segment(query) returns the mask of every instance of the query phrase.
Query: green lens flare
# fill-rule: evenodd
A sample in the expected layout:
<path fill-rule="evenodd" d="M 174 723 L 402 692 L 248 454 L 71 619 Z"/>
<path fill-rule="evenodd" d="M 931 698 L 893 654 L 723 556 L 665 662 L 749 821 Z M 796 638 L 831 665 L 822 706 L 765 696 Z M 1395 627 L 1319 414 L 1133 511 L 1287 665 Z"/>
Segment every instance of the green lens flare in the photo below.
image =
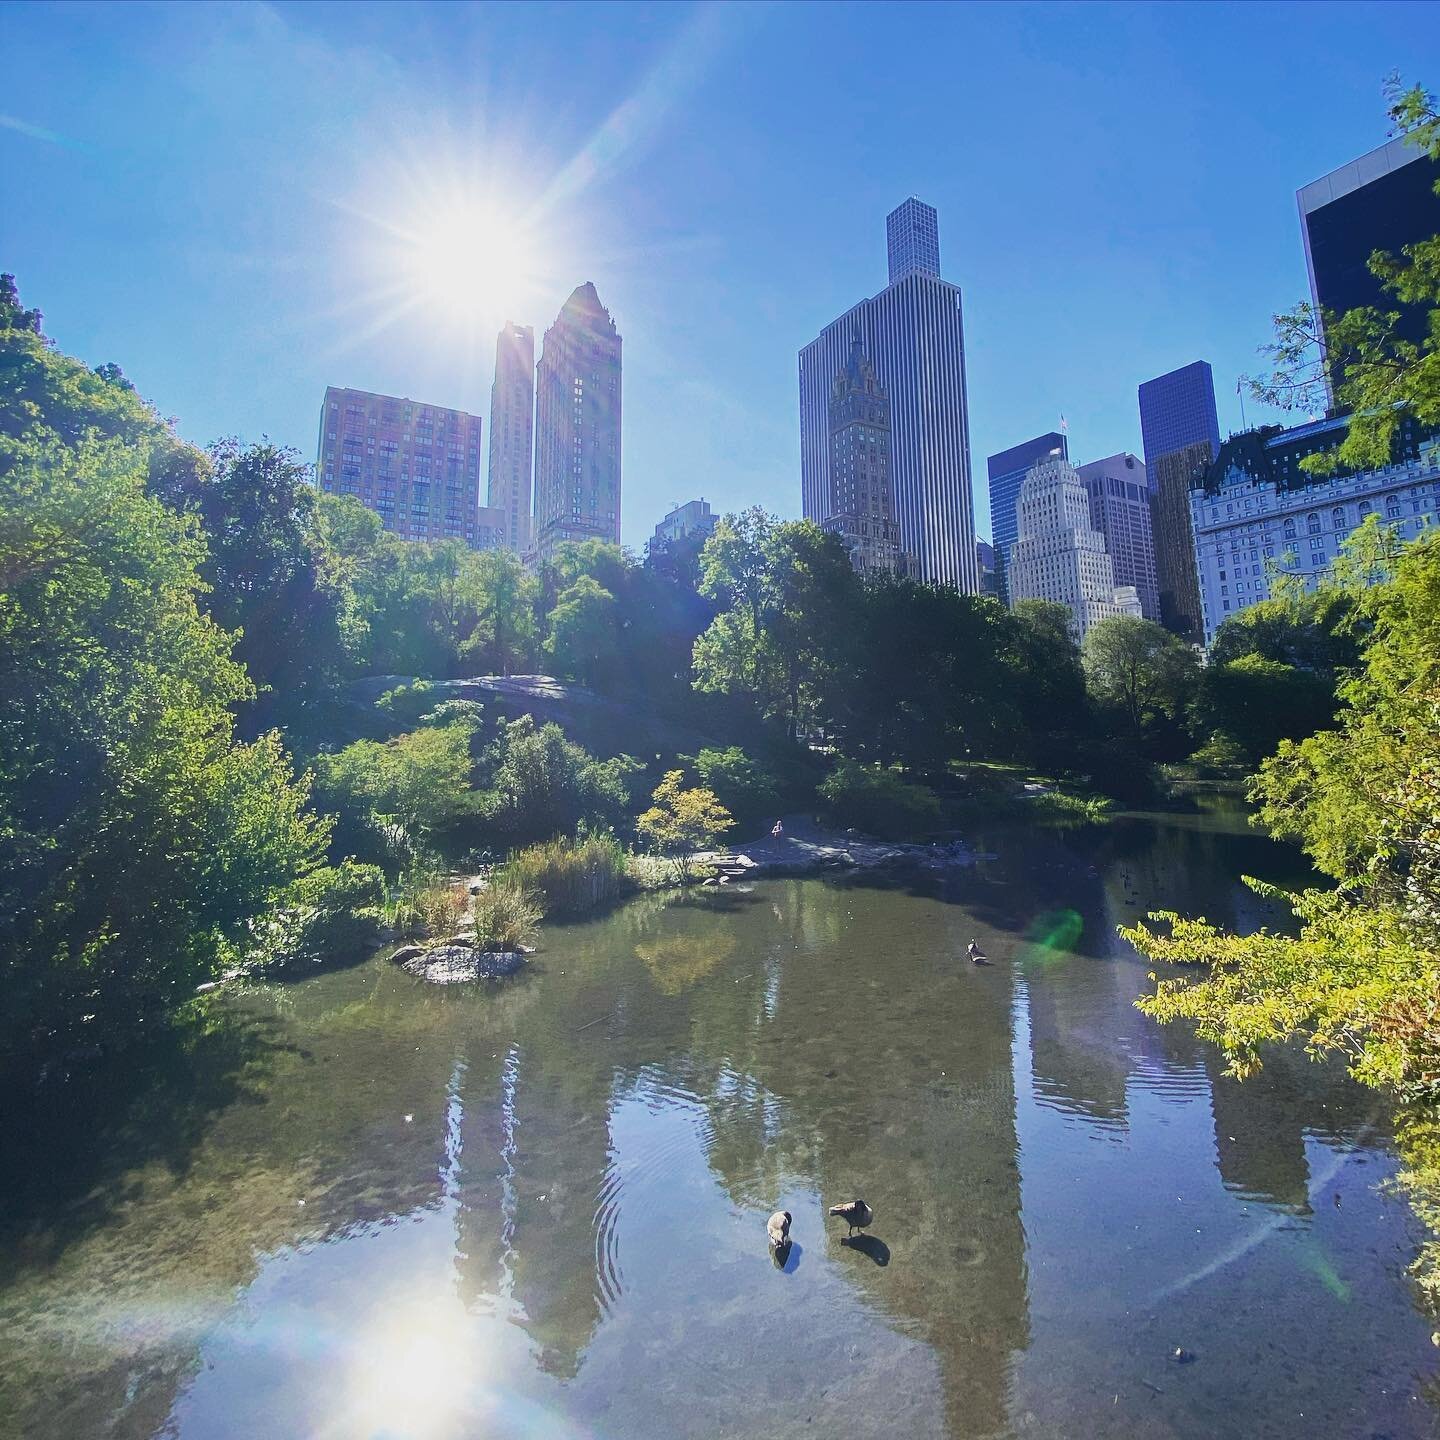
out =
<path fill-rule="evenodd" d="M 1027 959 L 1048 963 L 1064 958 L 1075 951 L 1083 929 L 1083 918 L 1075 909 L 1059 909 L 1041 913 L 1033 920 L 1027 930 Z"/>

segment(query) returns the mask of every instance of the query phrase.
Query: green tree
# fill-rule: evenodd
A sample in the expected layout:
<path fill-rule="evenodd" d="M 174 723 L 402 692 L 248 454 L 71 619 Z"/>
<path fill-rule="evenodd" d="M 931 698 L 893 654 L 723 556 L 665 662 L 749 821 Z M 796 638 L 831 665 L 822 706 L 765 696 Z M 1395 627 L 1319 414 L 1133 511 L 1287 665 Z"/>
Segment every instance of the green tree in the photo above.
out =
<path fill-rule="evenodd" d="M 1258 1067 L 1263 1043 L 1299 1035 L 1315 1053 L 1342 1052 L 1360 1080 L 1395 1090 L 1412 1104 L 1400 1134 L 1420 1212 L 1434 1230 L 1440 1230 L 1440 1027 L 1435 1024 L 1435 996 L 1440 990 L 1440 535 L 1419 538 L 1398 557 L 1392 579 L 1355 595 L 1368 630 L 1359 671 L 1342 685 L 1337 727 L 1299 741 L 1285 741 L 1263 766 L 1253 788 L 1265 823 L 1278 835 L 1295 837 L 1339 889 L 1291 896 L 1300 924 L 1299 935 L 1230 935 L 1203 921 L 1164 914 L 1124 932 L 1143 953 L 1158 960 L 1205 966 L 1197 975 L 1160 979 L 1141 1007 L 1160 1020 L 1193 1020 L 1202 1036 L 1223 1046 L 1237 1075 Z M 1423 1260 L 1423 1281 L 1440 1301 L 1440 1247 L 1432 1243 Z"/>
<path fill-rule="evenodd" d="M 210 448 L 208 466 L 162 476 L 151 485 L 168 506 L 197 516 L 208 547 L 200 571 L 208 591 L 204 604 L 222 628 L 236 635 L 236 658 L 244 665 L 259 693 L 248 718 L 251 729 L 288 716 L 329 690 L 347 669 L 339 597 L 326 583 L 312 520 L 316 494 L 308 467 L 292 452 L 264 442 L 248 446 L 227 439 Z"/>
<path fill-rule="evenodd" d="M 1282 740 L 1303 738 L 1329 725 L 1338 703 L 1333 683 L 1318 674 L 1252 653 L 1228 662 L 1209 664 L 1202 674 L 1195 702 L 1195 719 L 1204 734 L 1217 733 L 1236 743 L 1252 764 L 1273 753 Z"/>
<path fill-rule="evenodd" d="M 1164 722 L 1179 723 L 1195 694 L 1200 666 L 1194 650 L 1181 639 L 1157 624 L 1135 616 L 1109 616 L 1088 629 L 1080 652 L 1088 688 L 1099 703 L 1118 715 L 1130 736 L 1137 741 L 1152 737 Z"/>
<path fill-rule="evenodd" d="M 1370 258 L 1369 269 L 1398 304 L 1429 316 L 1424 336 L 1418 341 L 1404 337 L 1400 309 L 1361 308 L 1340 315 L 1319 313 L 1307 301 L 1274 318 L 1275 341 L 1265 349 L 1274 367 L 1269 375 L 1250 382 L 1256 397 L 1285 408 L 1316 411 L 1326 408 L 1325 375 L 1339 377 L 1336 399 L 1351 412 L 1345 440 L 1335 449 L 1305 458 L 1301 467 L 1316 473 L 1377 468 L 1391 462 L 1402 419 L 1410 415 L 1424 427 L 1440 427 L 1440 235 L 1405 246 L 1398 256 L 1376 251 Z M 1434 95 L 1419 85 L 1406 88 L 1394 74 L 1386 83 L 1389 116 L 1398 132 L 1433 158 L 1440 158 L 1440 117 Z"/>
<path fill-rule="evenodd" d="M 630 806 L 630 778 L 642 767 L 625 755 L 602 761 L 571 740 L 553 723 L 538 726 L 528 714 L 506 724 L 482 761 L 482 768 L 488 773 L 482 810 L 499 836 L 511 844 L 526 844 L 572 833 L 581 820 L 603 826 L 623 823 Z"/>
<path fill-rule="evenodd" d="M 702 748 L 695 757 L 694 768 L 704 787 L 712 791 L 729 812 L 741 823 L 752 824 L 776 810 L 779 802 L 779 787 L 775 776 L 757 760 L 738 746 Z"/>
<path fill-rule="evenodd" d="M 306 812 L 306 785 L 295 782 L 275 734 L 237 746 L 229 711 L 254 693 L 244 671 L 231 657 L 231 641 L 197 606 L 205 547 L 193 523 L 145 493 L 149 457 L 143 442 L 56 441 L 61 425 L 45 426 L 52 437 L 12 448 L 0 482 L 0 982 L 6 994 L 0 1046 L 29 1059 L 77 1043 L 92 1045 L 153 1021 L 183 1001 L 243 944 L 248 928 L 323 852 L 326 828 Z"/>
<path fill-rule="evenodd" d="M 933 830 L 940 820 L 939 798 L 927 787 L 910 782 L 886 767 L 866 764 L 842 757 L 819 788 L 819 797 L 823 811 L 833 823 L 855 827 L 872 834 L 891 839 L 910 839 Z"/>
<path fill-rule="evenodd" d="M 582 574 L 561 593 L 549 618 L 549 630 L 544 649 L 563 677 L 594 685 L 613 662 L 618 650 L 617 605 L 615 596 L 590 575 Z"/>
<path fill-rule="evenodd" d="M 637 831 L 663 853 L 673 858 L 682 879 L 687 881 L 692 873 L 694 853 L 709 848 L 719 836 L 734 827 L 734 820 L 712 791 L 702 787 L 683 789 L 683 771 L 670 770 L 653 792 L 652 805 L 637 819 Z"/>
<path fill-rule="evenodd" d="M 519 556 L 508 548 L 482 552 L 477 565 L 477 618 L 475 627 L 461 648 L 462 657 L 477 659 L 490 672 L 507 676 L 528 664 L 534 655 L 536 635 L 534 615 L 535 582 L 525 571 Z"/>

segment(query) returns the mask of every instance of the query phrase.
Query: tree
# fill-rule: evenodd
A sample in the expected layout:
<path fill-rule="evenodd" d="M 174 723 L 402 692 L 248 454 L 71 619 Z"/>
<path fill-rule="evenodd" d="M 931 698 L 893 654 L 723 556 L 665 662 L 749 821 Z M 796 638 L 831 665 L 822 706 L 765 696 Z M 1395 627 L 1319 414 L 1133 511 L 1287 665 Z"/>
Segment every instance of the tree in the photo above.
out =
<path fill-rule="evenodd" d="M 1250 382 L 1256 397 L 1284 408 L 1317 411 L 1326 408 L 1325 375 L 1338 377 L 1336 400 L 1351 411 L 1345 440 L 1335 449 L 1304 458 L 1302 467 L 1315 473 L 1379 468 L 1391 462 L 1402 419 L 1409 414 L 1425 427 L 1440 426 L 1440 235 L 1404 247 L 1399 256 L 1375 252 L 1368 263 L 1372 273 L 1399 304 L 1428 314 L 1427 332 L 1419 342 L 1402 336 L 1400 310 L 1356 309 L 1341 315 L 1319 313 L 1306 301 L 1274 318 L 1275 342 L 1265 349 L 1274 365 L 1270 374 Z M 1440 158 L 1440 114 L 1434 94 L 1417 85 L 1406 89 L 1394 74 L 1386 82 L 1388 112 L 1399 133 L 1434 158 Z"/>
<path fill-rule="evenodd" d="M 479 659 L 487 670 L 508 676 L 516 669 L 527 664 L 534 653 L 536 631 L 533 608 L 536 584 L 526 573 L 518 555 L 506 548 L 481 553 L 477 567 L 477 622 L 469 637 L 461 647 L 462 657 Z"/>
<path fill-rule="evenodd" d="M 1325 584 L 1313 591 L 1303 589 L 1255 603 L 1221 622 L 1207 656 L 1212 667 L 1251 656 L 1309 671 L 1337 685 L 1341 673 L 1358 664 L 1360 640 L 1352 595 L 1333 584 Z"/>
<path fill-rule="evenodd" d="M 236 745 L 230 711 L 254 693 L 225 633 L 197 608 L 204 546 L 193 521 L 176 515 L 146 493 L 147 451 L 121 439 L 67 445 L 51 438 L 14 448 L 0 482 L 0 785 L 0 983 L 6 993 L 0 1047 L 32 1061 L 75 1044 L 95 1045 L 165 1015 L 243 946 L 248 927 L 323 853 L 326 826 L 306 813 L 307 786 L 294 780 L 276 735 Z"/>
<path fill-rule="evenodd" d="M 1272 754 L 1282 740 L 1303 738 L 1329 725 L 1338 702 L 1333 684 L 1321 675 L 1255 654 L 1246 654 L 1235 660 L 1207 666 L 1201 677 L 1194 707 L 1196 722 L 1205 734 L 1217 732 L 1237 744 L 1252 763 Z"/>
<path fill-rule="evenodd" d="M 1161 979 L 1141 1007 L 1161 1021 L 1194 1020 L 1201 1036 L 1222 1045 L 1236 1074 L 1250 1073 L 1262 1062 L 1261 1045 L 1298 1034 L 1314 1053 L 1343 1052 L 1358 1079 L 1393 1090 L 1411 1104 L 1399 1134 L 1418 1208 L 1432 1229 L 1440 1232 L 1440 1040 L 1436 996 L 1440 991 L 1440 535 L 1417 539 L 1399 556 L 1391 580 L 1357 593 L 1356 603 L 1369 627 L 1359 671 L 1342 685 L 1337 727 L 1299 741 L 1285 741 L 1262 767 L 1253 789 L 1264 822 L 1278 835 L 1298 838 L 1318 868 L 1339 883 L 1335 891 L 1310 890 L 1290 898 L 1300 923 L 1299 935 L 1230 935 L 1204 921 L 1163 913 L 1123 933 L 1145 954 L 1160 961 L 1205 966 L 1198 975 Z M 1440 1299 L 1440 1242 L 1431 1242 L 1422 1261 L 1422 1278 L 1433 1298 Z"/>
<path fill-rule="evenodd" d="M 1087 683 L 1096 700 L 1118 713 L 1132 738 L 1138 741 L 1155 733 L 1161 721 L 1178 722 L 1184 715 L 1198 682 L 1199 664 L 1193 649 L 1178 637 L 1156 624 L 1136 616 L 1110 616 L 1091 627 L 1085 636 L 1080 655 Z"/>
<path fill-rule="evenodd" d="M 582 574 L 560 594 L 550 617 L 550 632 L 543 647 L 564 677 L 590 684 L 595 684 L 613 661 L 618 649 L 616 596 L 587 574 Z"/>
<path fill-rule="evenodd" d="M 701 787 L 683 789 L 683 771 L 670 770 L 653 793 L 651 806 L 637 820 L 637 831 L 674 859 L 682 881 L 688 880 L 692 872 L 694 852 L 709 848 L 718 836 L 733 828 L 734 820 L 712 791 Z"/>
<path fill-rule="evenodd" d="M 702 748 L 694 759 L 694 768 L 704 787 L 712 791 L 729 812 L 743 823 L 752 823 L 775 811 L 779 801 L 779 791 L 775 775 L 737 745 L 724 748 Z"/>
<path fill-rule="evenodd" d="M 346 661 L 339 596 L 328 586 L 313 524 L 316 490 L 310 482 L 309 469 L 294 452 L 265 442 L 244 447 L 232 438 L 211 446 L 208 466 L 152 478 L 152 488 L 169 506 L 198 518 L 208 546 L 200 571 L 208 589 L 205 605 L 220 626 L 236 635 L 236 656 L 246 668 L 259 693 L 247 719 L 253 730 L 270 720 L 293 715 L 297 708 L 326 692 L 345 673 Z"/>

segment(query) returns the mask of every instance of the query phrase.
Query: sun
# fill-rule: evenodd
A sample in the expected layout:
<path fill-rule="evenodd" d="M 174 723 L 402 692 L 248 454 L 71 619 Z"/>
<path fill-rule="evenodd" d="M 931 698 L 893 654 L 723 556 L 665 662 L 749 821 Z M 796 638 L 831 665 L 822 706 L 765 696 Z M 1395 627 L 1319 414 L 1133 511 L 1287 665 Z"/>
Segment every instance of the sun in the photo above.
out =
<path fill-rule="evenodd" d="M 532 280 L 535 246 L 522 221 L 494 206 L 474 202 L 450 206 L 429 216 L 424 227 L 409 230 L 403 238 L 402 263 L 406 289 L 425 306 L 460 319 L 477 319 L 521 301 Z"/>

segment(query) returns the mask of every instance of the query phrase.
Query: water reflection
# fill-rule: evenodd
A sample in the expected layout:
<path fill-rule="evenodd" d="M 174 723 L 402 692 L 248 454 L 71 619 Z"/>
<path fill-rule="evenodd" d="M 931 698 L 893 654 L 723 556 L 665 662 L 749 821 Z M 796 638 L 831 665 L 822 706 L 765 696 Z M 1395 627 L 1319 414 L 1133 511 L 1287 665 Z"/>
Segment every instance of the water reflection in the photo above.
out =
<path fill-rule="evenodd" d="M 1431 1348 L 1402 1283 L 1413 1240 L 1403 1210 L 1374 1189 L 1390 1164 L 1376 1102 L 1335 1070 L 1286 1052 L 1244 1087 L 1222 1077 L 1213 1050 L 1134 1011 L 1145 968 L 1114 936 L 1114 926 L 1160 904 L 1240 924 L 1276 923 L 1231 877 L 1240 869 L 1281 880 L 1293 860 L 1219 811 L 1180 817 L 1128 817 L 1097 833 L 991 838 L 998 862 L 893 888 L 875 879 L 765 884 L 744 895 L 634 905 L 598 923 L 553 930 L 530 976 L 483 994 L 432 990 L 380 961 L 232 1004 L 226 1024 L 86 1132 L 84 1105 L 30 1124 L 27 1180 L 10 1185 L 0 1240 L 0 1388 L 18 1397 L 13 1433 L 39 1437 L 295 1435 L 774 1435 L 826 1427 L 861 1436 L 1429 1434 L 1432 1416 L 1410 1384 Z M 861 1193 L 877 1211 L 869 1233 L 842 1239 L 824 1207 Z M 794 1216 L 788 1253 L 767 1249 L 764 1218 L 782 1207 Z M 995 964 L 963 961 L 972 935 Z M 1181 1371 L 1166 1359 L 1177 1346 L 1199 1357 Z"/>

